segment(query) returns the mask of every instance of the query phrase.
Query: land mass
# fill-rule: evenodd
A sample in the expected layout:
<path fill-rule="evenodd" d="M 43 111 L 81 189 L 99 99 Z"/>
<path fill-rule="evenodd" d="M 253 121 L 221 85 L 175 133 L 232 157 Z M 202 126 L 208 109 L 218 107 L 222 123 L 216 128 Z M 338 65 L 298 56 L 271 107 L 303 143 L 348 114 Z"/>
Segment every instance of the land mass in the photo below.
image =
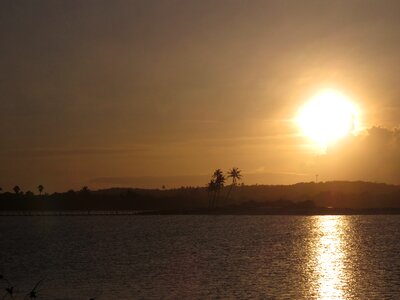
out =
<path fill-rule="evenodd" d="M 217 195 L 210 193 L 205 187 L 184 187 L 177 189 L 148 189 L 126 188 L 113 188 L 94 191 L 85 188 L 79 191 L 70 191 L 62 193 L 35 195 L 31 192 L 23 193 L 0 193 L 0 212 L 75 212 L 82 211 L 93 214 L 102 211 L 117 211 L 121 214 L 131 211 L 138 211 L 142 214 L 307 214 L 361 214 L 400 213 L 400 186 L 367 182 L 361 182 L 333 181 L 334 182 L 308 183 L 300 183 L 292 185 L 242 185 L 233 187 L 229 194 L 229 186 L 224 187 Z M 212 197 L 216 203 L 214 208 L 210 208 Z"/>

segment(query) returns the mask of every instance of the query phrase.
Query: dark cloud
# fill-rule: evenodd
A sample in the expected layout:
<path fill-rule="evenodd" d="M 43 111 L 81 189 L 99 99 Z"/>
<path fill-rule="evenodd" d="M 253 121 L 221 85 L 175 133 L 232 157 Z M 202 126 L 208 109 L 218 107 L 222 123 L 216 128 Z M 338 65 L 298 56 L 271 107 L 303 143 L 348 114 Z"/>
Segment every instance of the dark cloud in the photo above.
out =
<path fill-rule="evenodd" d="M 322 178 L 331 179 L 363 180 L 392 183 L 396 184 L 400 183 L 400 129 L 390 129 L 379 127 L 372 127 L 360 135 L 347 138 L 336 145 L 328 149 L 327 154 L 318 159 L 317 168 L 321 174 Z"/>

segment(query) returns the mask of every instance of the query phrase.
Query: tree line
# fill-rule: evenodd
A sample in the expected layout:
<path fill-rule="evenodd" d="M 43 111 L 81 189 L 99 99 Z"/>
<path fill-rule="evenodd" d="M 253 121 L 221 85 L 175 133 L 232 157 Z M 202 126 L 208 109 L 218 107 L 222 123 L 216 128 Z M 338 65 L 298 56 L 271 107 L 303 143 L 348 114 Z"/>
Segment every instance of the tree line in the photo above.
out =
<path fill-rule="evenodd" d="M 17 185 L 13 187 L 13 191 L 16 195 L 23 194 L 23 192 L 19 185 Z M 44 186 L 40 184 L 40 185 L 37 186 L 37 190 L 39 193 L 39 195 L 43 195 L 42 194 L 44 190 Z M 28 191 L 24 193 L 28 195 L 32 195 L 34 194 L 33 192 L 28 190 Z M 3 192 L 3 188 L 0 187 L 0 192 Z"/>

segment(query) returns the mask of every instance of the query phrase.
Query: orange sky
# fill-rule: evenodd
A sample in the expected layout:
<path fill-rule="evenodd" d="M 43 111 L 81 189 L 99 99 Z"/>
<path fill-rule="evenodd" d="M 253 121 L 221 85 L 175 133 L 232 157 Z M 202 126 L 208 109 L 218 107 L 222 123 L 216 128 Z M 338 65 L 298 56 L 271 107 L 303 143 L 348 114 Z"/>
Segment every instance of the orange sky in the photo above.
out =
<path fill-rule="evenodd" d="M 117 186 L 168 187 L 186 185 L 204 185 L 212 171 L 217 168 L 227 169 L 236 165 L 244 171 L 244 183 L 284 184 L 312 180 L 317 171 L 322 180 L 344 179 L 382 181 L 396 183 L 400 182 L 400 172 L 391 167 L 397 154 L 397 131 L 392 131 L 398 124 L 400 34 L 399 2 L 363 0 L 341 1 L 159 1 L 43 1 L 39 3 L 5 0 L 0 3 L 0 64 L 2 69 L 0 83 L 0 186 L 9 191 L 17 183 L 26 191 L 42 183 L 49 192 L 87 186 L 94 188 Z M 300 136 L 298 129 L 291 121 L 299 107 L 320 88 L 337 88 L 360 105 L 365 127 L 384 126 L 366 141 L 360 137 L 346 146 L 345 150 L 333 150 L 321 159 L 307 139 Z M 356 159 L 349 154 L 366 156 L 363 164 L 348 165 Z M 379 147 L 391 150 L 391 160 L 385 160 Z"/>

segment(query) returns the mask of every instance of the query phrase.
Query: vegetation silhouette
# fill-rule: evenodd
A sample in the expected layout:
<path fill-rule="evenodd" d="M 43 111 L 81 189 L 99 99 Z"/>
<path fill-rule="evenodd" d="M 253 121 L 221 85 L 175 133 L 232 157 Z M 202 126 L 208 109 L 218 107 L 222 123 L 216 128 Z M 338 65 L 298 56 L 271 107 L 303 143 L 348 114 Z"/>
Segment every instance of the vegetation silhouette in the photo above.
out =
<path fill-rule="evenodd" d="M 83 186 L 79 192 L 79 193 L 83 195 L 87 195 L 90 194 L 90 188 L 89 190 L 88 186 Z"/>
<path fill-rule="evenodd" d="M 40 195 L 42 195 L 43 189 L 44 191 L 44 186 L 42 185 L 38 185 L 37 189 L 38 189 Z"/>
<path fill-rule="evenodd" d="M 213 193 L 214 191 L 211 207 L 214 208 L 216 207 L 219 199 L 221 190 L 224 186 L 225 180 L 226 180 L 222 170 L 220 169 L 216 169 L 213 174 L 210 183 L 213 182 Z"/>
<path fill-rule="evenodd" d="M 0 274 L 0 284 L 1 282 L 5 283 L 5 287 L 4 290 L 5 292 L 1 298 L 3 300 L 8 298 L 11 299 L 15 299 L 15 289 L 14 285 L 11 284 L 10 281 Z M 31 299 L 29 300 L 35 299 L 39 297 L 39 286 L 44 282 L 44 278 L 39 280 L 31 290 L 30 292 L 29 292 L 25 295 L 24 300 L 26 300 Z M 96 296 L 89 299 L 92 300 L 96 299 L 100 296 Z"/>
<path fill-rule="evenodd" d="M 15 187 L 14 185 L 13 191 L 16 192 L 14 193 L 18 195 L 19 193 L 20 195 L 21 189 L 17 184 Z"/>
<path fill-rule="evenodd" d="M 229 199 L 229 197 L 234 186 L 236 186 L 238 181 L 242 179 L 241 170 L 239 170 L 239 168 L 234 167 L 228 171 L 228 175 L 227 177 L 232 179 L 232 182 L 228 191 L 225 202 L 227 203 Z"/>
<path fill-rule="evenodd" d="M 241 171 L 235 167 L 229 170 L 226 178 L 221 169 L 216 169 L 213 174 L 211 179 L 206 186 L 209 194 L 209 208 L 214 208 L 218 206 L 218 200 L 220 200 L 220 195 L 221 191 L 224 187 L 225 182 L 227 178 L 232 178 L 232 182 L 229 188 L 225 198 L 225 204 L 228 200 L 231 192 L 234 185 L 236 185 L 238 180 L 242 179 Z"/>
<path fill-rule="evenodd" d="M 98 190 L 91 190 L 87 187 L 83 187 L 80 191 L 68 190 L 67 192 L 37 195 L 30 192 L 22 193 L 20 188 L 14 188 L 12 192 L 4 191 L 0 195 L 0 214 L 7 214 L 11 212 L 26 214 L 33 212 L 84 212 L 88 214 L 96 211 L 111 212 L 116 215 L 120 211 L 136 211 L 154 213 L 167 211 L 173 213 L 204 213 L 293 214 L 305 213 L 310 214 L 345 212 L 344 209 L 357 210 L 366 210 L 359 213 L 400 213 L 400 186 L 375 183 L 338 181 L 334 182 L 312 182 L 289 185 L 251 185 L 237 184 L 242 175 L 236 176 L 230 169 L 227 176 L 232 179 L 232 184 L 224 187 L 225 177 L 221 170 L 217 169 L 213 174 L 208 184 L 204 187 L 186 187 L 165 189 L 113 188 Z M 229 203 L 221 203 L 220 198 L 228 199 Z M 230 175 L 236 177 L 236 182 Z"/>
<path fill-rule="evenodd" d="M 28 190 L 28 191 L 25 192 L 25 196 L 29 197 L 33 197 L 34 195 L 34 193 L 33 192 Z"/>
<path fill-rule="evenodd" d="M 29 293 L 25 296 L 25 299 L 36 299 L 38 296 L 38 288 L 40 285 L 44 280 L 45 279 L 40 279 L 42 280 L 39 280 Z"/>
<path fill-rule="evenodd" d="M 209 208 L 212 208 L 213 202 L 213 200 L 215 196 L 216 189 L 216 185 L 214 179 L 211 179 L 207 185 L 208 197 L 209 198 L 208 205 Z"/>

